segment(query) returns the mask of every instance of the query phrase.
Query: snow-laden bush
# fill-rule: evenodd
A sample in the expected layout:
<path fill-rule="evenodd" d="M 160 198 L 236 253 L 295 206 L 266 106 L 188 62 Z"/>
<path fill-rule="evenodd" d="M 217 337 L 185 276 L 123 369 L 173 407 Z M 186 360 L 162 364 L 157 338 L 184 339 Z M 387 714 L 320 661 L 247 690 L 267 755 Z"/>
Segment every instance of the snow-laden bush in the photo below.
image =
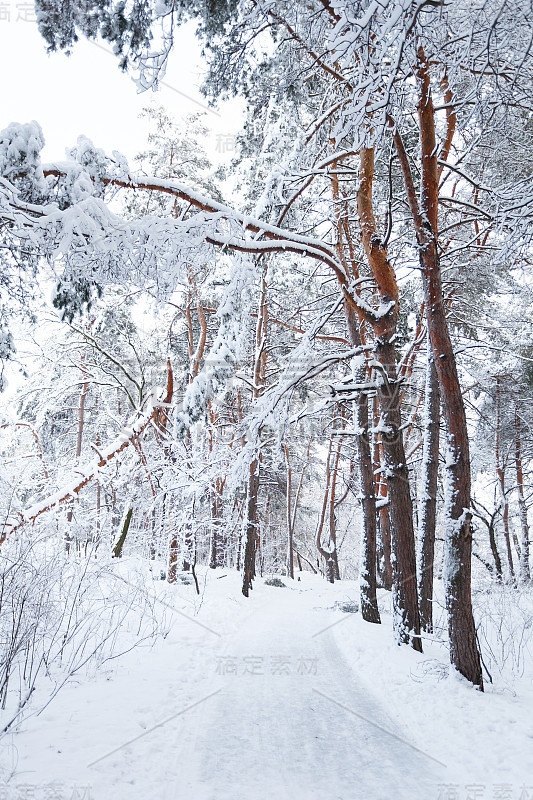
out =
<path fill-rule="evenodd" d="M 529 587 L 496 586 L 492 585 L 488 591 L 476 591 L 473 596 L 474 614 L 477 624 L 478 637 L 485 666 L 488 671 L 504 675 L 522 676 L 533 665 L 533 593 Z"/>
<path fill-rule="evenodd" d="M 136 570 L 134 582 L 127 577 L 127 564 L 95 558 L 91 549 L 81 556 L 67 555 L 60 540 L 42 527 L 40 532 L 33 531 L 16 541 L 6 540 L 0 552 L 0 736 L 28 715 L 37 711 L 49 702 L 73 675 L 83 672 L 91 675 L 108 660 L 165 632 L 165 620 L 160 609 L 155 615 L 153 595 L 143 586 L 142 573 Z"/>

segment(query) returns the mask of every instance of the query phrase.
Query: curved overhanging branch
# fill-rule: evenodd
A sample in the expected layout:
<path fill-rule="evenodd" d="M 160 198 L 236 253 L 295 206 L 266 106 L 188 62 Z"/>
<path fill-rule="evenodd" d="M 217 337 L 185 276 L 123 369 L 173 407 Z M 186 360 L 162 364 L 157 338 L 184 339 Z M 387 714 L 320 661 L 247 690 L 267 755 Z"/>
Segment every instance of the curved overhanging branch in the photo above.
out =
<path fill-rule="evenodd" d="M 346 276 L 343 269 L 334 258 L 329 258 L 320 250 L 315 247 L 295 242 L 290 239 L 284 240 L 266 241 L 240 239 L 233 236 L 229 237 L 209 235 L 205 237 L 208 243 L 225 248 L 236 250 L 240 252 L 259 254 L 265 254 L 275 252 L 291 252 L 307 256 L 320 261 L 333 269 L 339 279 L 343 284 L 347 283 Z"/>
<path fill-rule="evenodd" d="M 101 183 L 105 186 L 135 190 L 144 190 L 165 193 L 187 202 L 194 207 L 223 219 L 231 220 L 240 224 L 246 230 L 268 239 L 269 244 L 263 241 L 220 237 L 206 238 L 212 244 L 229 247 L 245 252 L 255 253 L 288 251 L 306 255 L 322 261 L 335 271 L 339 278 L 347 279 L 338 260 L 333 247 L 317 239 L 307 237 L 251 217 L 190 188 L 178 181 L 161 179 L 151 176 L 128 175 L 122 178 L 106 176 L 100 178 Z M 72 167 L 68 162 L 56 162 L 42 166 L 44 177 L 67 177 Z"/>

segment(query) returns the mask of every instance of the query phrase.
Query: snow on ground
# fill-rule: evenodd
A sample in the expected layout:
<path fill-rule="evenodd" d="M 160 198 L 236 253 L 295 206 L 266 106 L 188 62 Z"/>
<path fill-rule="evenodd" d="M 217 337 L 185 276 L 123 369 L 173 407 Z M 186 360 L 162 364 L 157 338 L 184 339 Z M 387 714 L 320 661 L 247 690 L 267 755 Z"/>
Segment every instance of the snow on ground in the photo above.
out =
<path fill-rule="evenodd" d="M 249 601 L 240 594 L 240 575 L 230 570 L 200 571 L 200 598 L 192 585 L 169 586 L 156 575 L 149 591 L 156 595 L 169 633 L 106 664 L 92 680 L 82 678 L 65 686 L 40 715 L 28 718 L 19 731 L 1 739 L 0 765 L 7 785 L 0 784 L 0 797 L 69 800 L 127 800 L 153 798 L 160 800 L 315 800 L 486 800 L 527 800 L 533 796 L 533 674 L 530 668 L 512 683 L 496 678 L 483 695 L 448 670 L 447 652 L 440 643 L 427 642 L 423 656 L 392 642 L 388 594 L 383 593 L 383 625 L 364 624 L 359 613 L 343 613 L 334 603 L 358 600 L 357 583 L 344 580 L 332 586 L 305 572 L 297 582 L 282 577 L 285 587 L 268 586 L 258 577 Z M 132 577 L 138 565 L 130 563 Z M 127 575 L 127 560 L 120 567 Z"/>

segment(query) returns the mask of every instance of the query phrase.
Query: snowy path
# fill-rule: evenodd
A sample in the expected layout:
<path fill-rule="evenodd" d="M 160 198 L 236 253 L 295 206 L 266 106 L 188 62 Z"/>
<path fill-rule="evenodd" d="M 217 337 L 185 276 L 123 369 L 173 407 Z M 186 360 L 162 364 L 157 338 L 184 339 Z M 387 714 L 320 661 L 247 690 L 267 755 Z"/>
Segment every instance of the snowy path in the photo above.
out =
<path fill-rule="evenodd" d="M 331 610 L 310 609 L 308 596 L 286 589 L 269 590 L 268 605 L 263 604 L 246 620 L 236 635 L 222 642 L 216 656 L 215 677 L 207 694 L 220 690 L 192 711 L 171 748 L 176 757 L 176 777 L 164 796 L 165 800 L 190 797 L 199 800 L 232 800 L 237 797 L 252 800 L 349 800 L 436 799 L 444 770 L 433 760 L 409 745 L 374 698 L 370 697 L 343 658 L 335 643 L 334 629 L 315 635 L 333 622 Z"/>
<path fill-rule="evenodd" d="M 437 800 L 458 788 L 460 800 L 470 797 L 468 786 L 479 784 L 487 800 L 505 786 L 510 800 L 533 798 L 533 695 L 527 675 L 516 695 L 500 683 L 482 695 L 453 674 L 443 677 L 448 657 L 444 647 L 428 645 L 423 656 L 393 643 L 387 606 L 383 603 L 383 626 L 367 625 L 358 614 L 342 614 L 332 608 L 335 601 L 358 599 L 358 584 L 345 580 L 332 586 L 309 574 L 283 588 L 268 587 L 259 578 L 248 601 L 240 593 L 240 577 L 235 571 L 203 571 L 200 598 L 192 587 L 150 580 L 145 591 L 162 601 L 152 608 L 165 635 L 106 663 L 94 674 L 76 676 L 38 716 L 34 713 L 49 700 L 49 684 L 42 680 L 32 717 L 0 743 L 0 796 L 11 800 L 56 798 L 60 800 L 384 800 Z M 445 761 L 446 769 L 433 759 Z"/>
<path fill-rule="evenodd" d="M 62 798 L 92 800 L 362 800 L 436 800 L 448 772 L 433 760 L 435 741 L 426 747 L 408 733 L 395 708 L 389 715 L 377 697 L 372 674 L 357 671 L 358 636 L 364 637 L 363 650 L 376 634 L 378 645 L 391 634 L 360 622 L 359 615 L 342 615 L 331 608 L 336 595 L 346 598 L 358 590 L 354 586 L 294 583 L 288 588 L 268 587 L 259 579 L 249 601 L 241 597 L 238 574 L 210 575 L 205 597 L 198 599 L 192 587 L 153 586 L 177 610 L 168 637 L 159 639 L 153 648 L 139 648 L 114 662 L 94 679 L 65 687 L 51 705 L 12 739 L 12 750 L 5 748 L 3 762 L 13 761 L 13 798 L 21 785 L 33 785 L 36 800 L 49 796 L 50 786 L 64 786 Z"/>

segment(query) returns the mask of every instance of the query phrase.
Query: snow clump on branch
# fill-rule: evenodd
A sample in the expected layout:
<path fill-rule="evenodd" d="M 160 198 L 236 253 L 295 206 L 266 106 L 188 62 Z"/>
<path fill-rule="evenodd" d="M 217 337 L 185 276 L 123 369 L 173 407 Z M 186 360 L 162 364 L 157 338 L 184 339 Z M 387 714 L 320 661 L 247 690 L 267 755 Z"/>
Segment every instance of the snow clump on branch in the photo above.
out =
<path fill-rule="evenodd" d="M 28 123 L 12 123 L 0 132 L 0 174 L 10 180 L 22 174 L 27 175 L 32 181 L 32 189 L 38 189 L 43 193 L 46 189 L 46 183 L 43 175 L 40 158 L 40 153 L 45 143 L 44 135 L 41 127 L 35 120 Z"/>

